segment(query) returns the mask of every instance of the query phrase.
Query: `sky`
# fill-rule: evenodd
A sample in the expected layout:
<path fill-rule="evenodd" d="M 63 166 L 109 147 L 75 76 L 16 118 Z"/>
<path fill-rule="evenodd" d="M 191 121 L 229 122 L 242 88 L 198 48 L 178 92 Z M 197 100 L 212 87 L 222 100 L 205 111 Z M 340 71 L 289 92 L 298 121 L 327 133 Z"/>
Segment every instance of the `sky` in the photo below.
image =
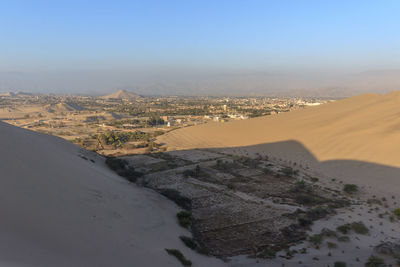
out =
<path fill-rule="evenodd" d="M 0 5 L 0 70 L 3 74 L 3 82 L 0 87 L 26 86 L 27 82 L 19 84 L 3 73 L 37 73 L 36 85 L 40 87 L 47 75 L 81 75 L 79 81 L 86 82 L 83 73 L 97 73 L 102 77 L 109 75 L 116 81 L 123 76 L 118 85 L 134 86 L 136 78 L 128 79 L 130 72 L 135 77 L 151 77 L 156 83 L 172 73 L 175 80 L 179 74 L 202 75 L 242 72 L 291 73 L 350 73 L 386 69 L 400 69 L 400 1 L 348 1 L 279 0 L 275 1 L 261 0 L 146 0 L 139 1 L 65 0 L 50 1 L 35 0 L 1 0 Z M 60 82 L 44 86 L 49 88 L 68 87 L 67 78 Z M 90 90 L 97 89 L 94 84 Z"/>

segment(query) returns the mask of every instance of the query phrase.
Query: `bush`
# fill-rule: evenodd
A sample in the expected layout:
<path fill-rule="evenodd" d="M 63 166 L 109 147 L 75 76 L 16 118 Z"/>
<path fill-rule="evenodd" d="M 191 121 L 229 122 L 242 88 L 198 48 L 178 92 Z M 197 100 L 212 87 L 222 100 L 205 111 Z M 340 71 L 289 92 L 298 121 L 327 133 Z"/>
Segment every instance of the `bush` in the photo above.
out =
<path fill-rule="evenodd" d="M 195 171 L 191 170 L 192 169 L 188 169 L 183 171 L 183 175 L 185 178 L 192 177 L 196 177 Z"/>
<path fill-rule="evenodd" d="M 352 230 L 358 234 L 364 234 L 364 235 L 369 233 L 369 229 L 367 228 L 363 222 L 359 221 L 360 222 L 355 222 L 342 225 L 337 227 L 337 230 L 344 234 L 350 233 L 348 232 L 351 230 Z"/>
<path fill-rule="evenodd" d="M 192 266 L 192 262 L 189 260 L 185 258 L 185 257 L 179 250 L 175 249 L 165 249 L 166 251 L 169 255 L 173 255 L 175 257 L 180 261 L 183 266 Z"/>
<path fill-rule="evenodd" d="M 316 234 L 314 235 L 309 237 L 309 241 L 315 245 L 319 245 L 321 244 L 323 240 L 323 236 L 320 234 Z"/>
<path fill-rule="evenodd" d="M 106 164 L 111 170 L 116 171 L 122 169 L 124 169 L 127 165 L 128 164 L 126 160 L 116 158 L 108 157 L 105 162 Z"/>
<path fill-rule="evenodd" d="M 365 265 L 367 267 L 385 267 L 386 265 L 383 259 L 372 255 L 368 260 Z"/>
<path fill-rule="evenodd" d="M 363 222 L 359 221 L 360 222 L 355 222 L 351 223 L 351 228 L 358 234 L 364 234 L 364 235 L 369 233 L 369 229 L 365 226 Z"/>
<path fill-rule="evenodd" d="M 126 178 L 127 180 L 131 182 L 135 182 L 137 178 L 144 174 L 141 173 L 136 171 L 135 171 L 134 167 L 129 166 L 128 162 L 126 160 L 117 158 L 109 157 L 108 157 L 105 162 L 111 170 L 115 171 L 117 174 L 121 176 Z"/>
<path fill-rule="evenodd" d="M 355 184 L 345 184 L 343 187 L 343 191 L 350 194 L 354 193 L 358 191 L 358 186 Z"/>
<path fill-rule="evenodd" d="M 269 246 L 265 248 L 262 252 L 257 255 L 259 257 L 268 259 L 272 259 L 276 257 L 276 251 L 273 247 Z"/>
<path fill-rule="evenodd" d="M 400 208 L 396 208 L 393 212 L 393 214 L 397 216 L 398 217 L 400 217 Z"/>
<path fill-rule="evenodd" d="M 180 192 L 174 189 L 159 189 L 158 192 L 163 195 L 169 199 L 173 201 L 179 206 L 184 209 L 190 210 L 192 207 L 192 203 L 191 199 L 182 195 L 181 194 Z"/>
<path fill-rule="evenodd" d="M 341 261 L 338 261 L 334 263 L 334 267 L 345 267 L 348 265 L 346 263 Z"/>
<path fill-rule="evenodd" d="M 348 234 L 348 233 L 351 229 L 351 228 L 349 224 L 346 224 L 344 225 L 339 226 L 335 229 L 338 231 L 342 233 L 343 234 Z"/>
<path fill-rule="evenodd" d="M 186 236 L 180 236 L 181 241 L 188 247 L 192 249 L 192 250 L 196 250 L 198 247 L 197 243 L 191 238 Z"/>
<path fill-rule="evenodd" d="M 327 242 L 328 249 L 329 248 L 337 248 L 337 244 L 332 242 Z"/>
<path fill-rule="evenodd" d="M 337 237 L 337 240 L 340 242 L 349 242 L 350 240 L 351 239 L 347 236 L 341 236 Z"/>
<path fill-rule="evenodd" d="M 177 216 L 178 221 L 181 226 L 187 228 L 191 225 L 192 221 L 192 216 L 191 212 L 187 211 L 182 211 L 178 212 L 176 216 Z"/>

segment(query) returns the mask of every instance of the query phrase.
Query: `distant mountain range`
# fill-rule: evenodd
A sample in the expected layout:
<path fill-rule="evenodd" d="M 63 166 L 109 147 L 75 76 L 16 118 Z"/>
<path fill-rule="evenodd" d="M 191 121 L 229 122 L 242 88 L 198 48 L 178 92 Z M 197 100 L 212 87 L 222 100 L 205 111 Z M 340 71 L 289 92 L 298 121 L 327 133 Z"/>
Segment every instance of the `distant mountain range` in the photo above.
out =
<path fill-rule="evenodd" d="M 256 71 L 232 71 L 198 72 L 194 71 L 154 72 L 118 72 L 57 73 L 28 73 L 0 72 L 0 92 L 21 90 L 42 93 L 65 93 L 98 95 L 109 93 L 111 88 L 126 88 L 141 95 L 236 95 L 303 96 L 334 97 L 344 97 L 356 95 L 362 93 L 385 93 L 395 90 L 400 90 L 400 70 L 379 70 L 348 74 L 304 73 L 279 73 Z M 129 99 L 137 98 L 137 94 L 130 96 L 127 91 L 122 90 L 118 92 L 105 97 L 112 97 L 118 99 L 124 98 Z"/>

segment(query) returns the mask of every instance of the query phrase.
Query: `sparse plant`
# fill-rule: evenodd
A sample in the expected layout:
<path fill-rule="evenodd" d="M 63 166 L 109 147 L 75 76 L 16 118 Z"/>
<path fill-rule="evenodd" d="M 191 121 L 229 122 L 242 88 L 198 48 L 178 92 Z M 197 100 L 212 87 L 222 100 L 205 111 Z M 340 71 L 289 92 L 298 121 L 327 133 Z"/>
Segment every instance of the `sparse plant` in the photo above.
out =
<path fill-rule="evenodd" d="M 323 240 L 323 236 L 320 234 L 317 234 L 313 235 L 309 237 L 309 241 L 316 246 L 320 245 L 321 244 Z"/>
<path fill-rule="evenodd" d="M 182 211 L 178 212 L 176 216 L 177 216 L 178 221 L 181 226 L 187 228 L 191 225 L 192 221 L 192 216 L 191 212 L 187 211 Z"/>
<path fill-rule="evenodd" d="M 276 251 L 273 247 L 269 246 L 267 246 L 262 252 L 257 255 L 259 257 L 264 258 L 271 259 L 276 257 Z"/>
<path fill-rule="evenodd" d="M 397 208 L 393 210 L 393 214 L 398 217 L 400 217 L 400 208 Z"/>
<path fill-rule="evenodd" d="M 336 239 L 340 242 L 349 242 L 350 240 L 351 239 L 347 236 L 340 236 Z"/>
<path fill-rule="evenodd" d="M 177 258 L 181 263 L 184 266 L 192 266 L 192 262 L 189 260 L 185 258 L 185 257 L 179 250 L 175 249 L 165 249 L 168 254 L 173 256 Z"/>
<path fill-rule="evenodd" d="M 351 194 L 356 193 L 358 190 L 358 186 L 355 184 L 344 184 L 343 189 L 344 192 Z"/>
<path fill-rule="evenodd" d="M 334 249 L 332 248 L 337 248 L 337 244 L 332 242 L 327 242 L 327 244 L 328 248 Z"/>
<path fill-rule="evenodd" d="M 196 242 L 192 238 L 185 236 L 181 236 L 179 237 L 181 240 L 185 245 L 193 250 L 196 250 L 198 246 Z"/>
<path fill-rule="evenodd" d="M 358 234 L 362 234 L 364 235 L 369 233 L 369 229 L 367 228 L 363 222 L 359 221 L 360 222 L 355 222 L 351 223 L 351 228 Z"/>
<path fill-rule="evenodd" d="M 366 267 L 385 267 L 386 265 L 384 260 L 383 259 L 373 255 L 371 256 L 370 256 L 368 260 L 365 264 Z"/>
<path fill-rule="evenodd" d="M 350 232 L 351 226 L 350 228 L 349 224 L 346 224 L 339 226 L 335 229 L 338 231 L 342 233 L 343 234 L 348 234 L 349 230 Z"/>

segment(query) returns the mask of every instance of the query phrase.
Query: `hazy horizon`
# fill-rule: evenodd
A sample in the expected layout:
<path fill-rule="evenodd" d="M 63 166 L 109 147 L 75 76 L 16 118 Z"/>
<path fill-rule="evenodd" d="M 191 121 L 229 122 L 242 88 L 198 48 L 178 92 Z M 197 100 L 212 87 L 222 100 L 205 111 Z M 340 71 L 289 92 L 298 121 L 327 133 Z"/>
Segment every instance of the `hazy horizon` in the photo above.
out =
<path fill-rule="evenodd" d="M 393 1 L 378 2 L 370 1 L 337 1 L 328 3 L 317 1 L 247 1 L 245 5 L 240 1 L 115 1 L 22 1 L 6 1 L 1 4 L 0 31 L 2 38 L 0 49 L 0 92 L 13 91 L 26 91 L 42 93 L 69 93 L 102 94 L 122 88 L 143 94 L 260 94 L 296 90 L 326 90 L 334 88 L 350 93 L 400 90 L 399 38 L 398 33 L 400 3 Z"/>

